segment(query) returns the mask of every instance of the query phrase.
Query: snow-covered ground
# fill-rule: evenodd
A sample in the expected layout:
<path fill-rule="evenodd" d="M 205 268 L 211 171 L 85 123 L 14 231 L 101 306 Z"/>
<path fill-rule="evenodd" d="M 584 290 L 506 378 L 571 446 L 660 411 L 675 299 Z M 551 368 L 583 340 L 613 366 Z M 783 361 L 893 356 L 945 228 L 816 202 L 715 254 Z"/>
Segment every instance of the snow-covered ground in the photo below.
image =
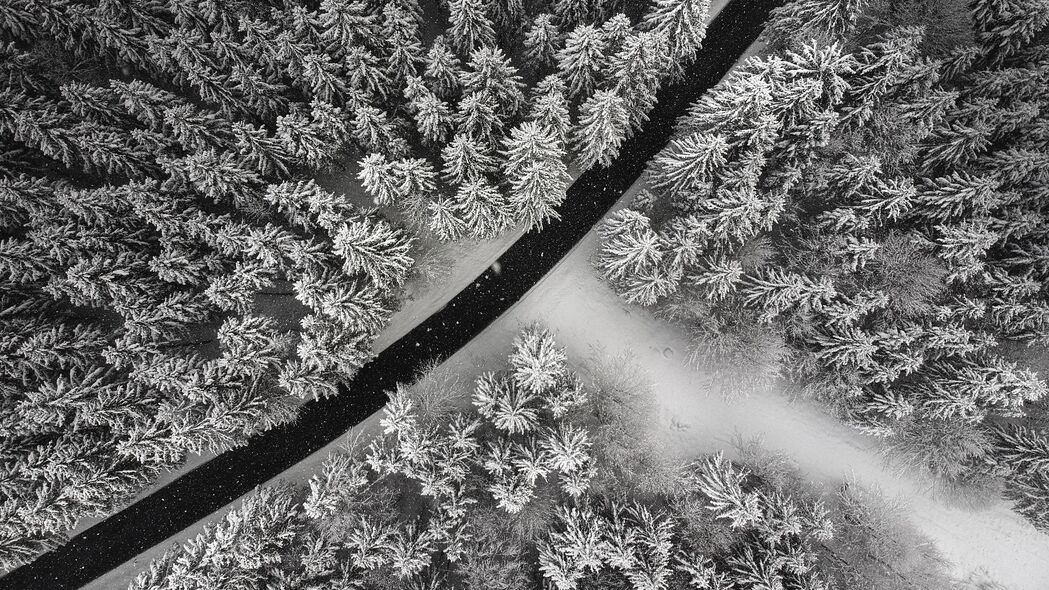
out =
<path fill-rule="evenodd" d="M 682 359 L 685 342 L 672 328 L 638 308 L 627 305 L 594 275 L 589 262 L 598 239 L 593 231 L 579 245 L 510 310 L 466 346 L 442 364 L 442 368 L 469 377 L 503 364 L 513 338 L 523 328 L 537 321 L 550 328 L 576 365 L 623 355 L 642 367 L 661 412 L 652 426 L 671 443 L 674 454 L 693 456 L 720 450 L 732 451 L 736 438 L 761 439 L 767 449 L 787 455 L 812 479 L 834 485 L 845 479 L 878 489 L 900 501 L 915 527 L 933 540 L 960 576 L 982 575 L 1015 590 L 1044 590 L 1049 587 L 1049 536 L 1037 531 L 1002 503 L 975 510 L 954 508 L 938 498 L 927 486 L 885 465 L 873 440 L 846 426 L 814 405 L 791 401 L 774 391 L 731 402 L 706 389 L 704 376 L 684 366 Z M 182 542 L 199 532 L 210 518 L 199 522 L 85 587 L 98 590 L 123 588 L 146 564 L 173 543 Z M 319 451 L 276 478 L 301 482 L 313 475 L 326 456 L 345 442 L 344 438 Z M 349 432 L 349 436 L 376 428 L 377 414 Z"/>
<path fill-rule="evenodd" d="M 595 276 L 589 263 L 598 238 L 592 231 L 582 242 L 507 313 L 441 366 L 469 377 L 503 363 L 515 334 L 536 321 L 550 328 L 576 364 L 623 356 L 642 367 L 661 410 L 659 421 L 652 424 L 679 455 L 693 456 L 720 450 L 732 451 L 735 439 L 760 439 L 768 450 L 788 455 L 811 479 L 833 485 L 847 479 L 880 490 L 901 503 L 914 525 L 932 540 L 952 564 L 958 577 L 985 576 L 1015 590 L 1044 590 L 1049 588 L 1049 536 L 1039 532 L 1001 502 L 979 509 L 957 508 L 942 500 L 928 485 L 901 473 L 885 463 L 874 440 L 845 425 L 813 404 L 792 401 L 774 391 L 731 402 L 706 388 L 703 375 L 684 366 L 685 341 L 671 327 L 638 308 L 626 304 Z"/>
<path fill-rule="evenodd" d="M 430 254 L 435 260 L 446 261 L 443 276 L 438 280 L 429 281 L 419 278 L 412 279 L 407 286 L 407 299 L 399 310 L 394 313 L 389 323 L 374 342 L 373 350 L 377 354 L 412 330 L 417 325 L 444 306 L 487 268 L 525 232 L 523 227 L 506 232 L 495 239 L 483 241 L 464 241 L 447 244 L 436 244 Z M 357 165 L 348 161 L 342 168 L 317 177 L 317 182 L 329 190 L 347 195 L 354 202 L 366 206 L 371 202 L 356 179 Z M 151 485 L 141 491 L 132 503 L 141 499 L 212 458 L 215 454 L 191 455 L 182 466 L 164 473 Z M 68 534 L 74 537 L 105 518 L 83 518 Z M 713 0 L 709 11 L 708 24 L 730 0 Z M 754 47 L 746 55 L 754 53 Z"/>
<path fill-rule="evenodd" d="M 1039 532 L 1003 503 L 973 510 L 949 506 L 925 485 L 886 465 L 873 440 L 846 426 L 814 405 L 790 401 L 775 391 L 736 401 L 727 401 L 720 395 L 704 388 L 704 376 L 683 366 L 684 340 L 667 325 L 638 308 L 627 305 L 596 277 L 588 263 L 598 240 L 593 231 L 523 299 L 467 347 L 448 361 L 470 369 L 487 350 L 503 354 L 517 331 L 536 321 L 551 329 L 572 358 L 585 360 L 596 355 L 625 356 L 644 368 L 662 412 L 659 422 L 652 425 L 668 438 L 678 452 L 692 456 L 732 447 L 735 438 L 762 439 L 766 448 L 789 456 L 814 480 L 835 484 L 847 478 L 865 486 L 880 488 L 887 496 L 898 498 L 916 527 L 933 540 L 961 578 L 982 573 L 1014 590 L 1044 590 L 1049 588 L 1049 536 Z"/>

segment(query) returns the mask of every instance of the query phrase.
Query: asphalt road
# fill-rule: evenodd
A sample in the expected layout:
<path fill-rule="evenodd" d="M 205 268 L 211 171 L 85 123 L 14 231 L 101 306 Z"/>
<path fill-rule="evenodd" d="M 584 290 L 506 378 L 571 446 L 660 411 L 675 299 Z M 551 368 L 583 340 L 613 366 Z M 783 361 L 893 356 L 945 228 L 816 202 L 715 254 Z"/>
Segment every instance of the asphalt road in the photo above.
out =
<path fill-rule="evenodd" d="M 572 185 L 559 212 L 562 218 L 519 238 L 498 261 L 499 272 L 488 269 L 454 299 L 364 366 L 340 395 L 304 405 L 296 422 L 254 437 L 248 445 L 225 452 L 71 539 L 68 543 L 1 577 L 0 590 L 60 590 L 77 588 L 216 511 L 315 452 L 385 405 L 385 392 L 400 382 L 408 382 L 425 361 L 451 356 L 495 320 L 534 285 L 591 229 L 642 173 L 647 162 L 668 142 L 676 118 L 685 113 L 689 104 L 721 79 L 759 34 L 770 11 L 779 0 L 732 0 L 709 25 L 702 51 L 681 82 L 664 88 L 645 128 L 622 146 L 621 153 L 610 167 L 586 171 Z"/>

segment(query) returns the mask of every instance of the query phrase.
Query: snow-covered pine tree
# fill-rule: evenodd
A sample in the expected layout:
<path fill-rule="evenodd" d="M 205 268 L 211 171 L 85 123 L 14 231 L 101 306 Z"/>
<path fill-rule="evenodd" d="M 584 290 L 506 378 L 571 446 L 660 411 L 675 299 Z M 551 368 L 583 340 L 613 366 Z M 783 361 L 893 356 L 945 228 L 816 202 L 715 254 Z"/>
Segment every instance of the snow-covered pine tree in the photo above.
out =
<path fill-rule="evenodd" d="M 765 37 L 771 48 L 779 50 L 793 46 L 799 41 L 803 43 L 815 38 L 825 43 L 830 43 L 841 40 L 851 33 L 855 24 L 866 4 L 866 0 L 793 0 L 783 6 L 774 8 L 764 32 Z"/>
<path fill-rule="evenodd" d="M 725 138 L 719 135 L 704 133 L 693 133 L 673 140 L 650 164 L 650 176 L 653 187 L 666 190 L 671 195 L 682 195 L 687 192 L 703 188 L 711 182 L 716 174 L 726 162 L 729 146 Z"/>
<path fill-rule="evenodd" d="M 136 577 L 129 588 L 133 590 L 171 590 L 184 579 L 205 580 L 207 584 L 224 584 L 233 579 L 252 584 L 259 584 L 279 570 L 280 556 L 303 541 L 304 522 L 290 486 L 262 488 L 248 497 L 219 523 L 211 524 L 184 546 L 176 545 L 161 561 L 152 563 L 150 569 Z M 223 557 L 234 554 L 244 556 L 233 568 Z"/>
<path fill-rule="evenodd" d="M 344 59 L 345 70 L 351 87 L 368 95 L 385 98 L 393 94 L 394 90 L 393 84 L 389 78 L 378 56 L 363 46 L 348 46 L 346 50 L 346 55 Z"/>
<path fill-rule="evenodd" d="M 517 41 L 518 36 L 527 23 L 525 5 L 524 0 L 492 0 L 490 7 L 490 14 L 504 41 L 510 44 Z"/>
<path fill-rule="evenodd" d="M 391 122 L 384 111 L 371 105 L 362 105 L 357 109 L 354 120 L 352 132 L 354 137 L 365 149 L 375 152 L 387 153 L 397 135 Z"/>
<path fill-rule="evenodd" d="M 489 239 L 495 237 L 502 231 L 511 226 L 515 221 L 512 209 L 508 205 L 504 196 L 482 176 L 472 180 L 466 180 L 462 182 L 452 200 L 456 218 L 461 220 L 465 231 L 476 238 Z"/>
<path fill-rule="evenodd" d="M 322 0 L 317 18 L 317 24 L 321 31 L 320 35 L 324 41 L 328 42 L 336 52 L 341 52 L 347 47 L 358 45 L 373 47 L 378 46 L 380 36 L 377 28 L 378 18 L 368 10 L 366 2 L 358 0 L 347 2 L 336 0 Z"/>
<path fill-rule="evenodd" d="M 650 220 L 642 213 L 628 209 L 623 209 L 610 216 L 601 226 L 600 230 L 604 245 L 597 258 L 597 265 L 606 279 L 615 282 L 627 279 L 633 275 L 653 275 L 661 272 L 661 265 L 665 256 L 664 247 L 655 231 L 651 227 Z"/>
<path fill-rule="evenodd" d="M 495 44 L 495 33 L 493 24 L 488 15 L 489 0 L 448 0 L 450 26 L 449 33 L 452 42 L 460 54 L 467 55 L 479 46 L 491 46 Z"/>
<path fill-rule="evenodd" d="M 386 221 L 366 217 L 347 223 L 340 227 L 334 241 L 334 249 L 345 259 L 344 270 L 348 276 L 364 274 L 375 284 L 383 288 L 388 288 L 402 284 L 413 261 L 409 255 L 411 240 L 405 232 L 394 227 Z"/>
<path fill-rule="evenodd" d="M 459 59 L 451 49 L 442 34 L 434 39 L 425 59 L 425 76 L 432 86 L 433 90 L 440 98 L 450 98 L 459 88 L 459 81 L 461 73 L 461 64 Z"/>
<path fill-rule="evenodd" d="M 293 156 L 288 150 L 285 143 L 275 136 L 270 135 L 266 130 L 245 122 L 235 122 L 231 127 L 239 157 L 238 164 L 242 167 L 253 170 L 262 177 L 287 177 L 289 173 L 289 168 L 293 163 Z"/>
<path fill-rule="evenodd" d="M 409 77 L 414 76 L 418 73 L 418 66 L 423 62 L 422 55 L 422 46 L 419 40 L 417 31 L 413 30 L 410 37 L 407 33 L 399 31 L 389 38 L 389 46 L 393 48 L 391 54 L 386 60 L 388 78 L 395 87 L 402 87 L 404 83 Z"/>
<path fill-rule="evenodd" d="M 552 133 L 535 122 L 524 122 L 513 128 L 504 142 L 503 156 L 505 160 L 504 169 L 511 190 L 509 196 L 510 202 L 520 217 L 527 225 L 540 225 L 546 220 L 557 215 L 555 209 L 564 199 L 570 179 L 564 159 L 564 150 Z"/>
<path fill-rule="evenodd" d="M 582 24 L 593 22 L 600 16 L 602 0 L 553 0 L 553 12 L 558 16 L 558 23 L 563 30 Z"/>
<path fill-rule="evenodd" d="M 643 32 L 625 37 L 620 50 L 611 57 L 610 67 L 612 71 L 610 80 L 614 85 L 614 91 L 625 100 L 629 115 L 631 131 L 637 129 L 648 119 L 648 112 L 655 106 L 664 75 L 672 69 L 671 58 L 667 51 L 666 37 L 657 32 Z"/>
<path fill-rule="evenodd" d="M 484 144 L 465 134 L 460 133 L 455 135 L 442 151 L 442 178 L 447 182 L 457 185 L 481 179 L 487 174 L 496 170 L 497 162 L 490 149 Z"/>
<path fill-rule="evenodd" d="M 523 108 L 525 100 L 523 92 L 524 83 L 509 59 L 497 47 L 482 47 L 471 52 L 466 72 L 459 76 L 465 93 L 486 94 L 492 97 L 499 107 L 498 111 L 501 117 L 512 118 Z"/>
<path fill-rule="evenodd" d="M 529 68 L 538 71 L 555 63 L 558 43 L 558 38 L 560 33 L 552 15 L 548 13 L 539 13 L 527 30 L 524 41 L 525 53 L 525 62 Z"/>
<path fill-rule="evenodd" d="M 568 100 L 565 96 L 564 83 L 555 75 L 551 75 L 544 79 L 544 82 L 550 82 L 549 87 L 536 97 L 532 102 L 528 116 L 529 120 L 536 121 L 552 132 L 560 142 L 567 143 L 572 126 Z"/>
<path fill-rule="evenodd" d="M 684 68 L 694 60 L 705 36 L 706 22 L 710 6 L 710 0 L 656 0 L 655 5 L 643 18 L 641 26 L 647 30 L 655 32 L 668 41 L 669 63 L 675 76 L 679 77 L 683 74 Z"/>
<path fill-rule="evenodd" d="M 993 63 L 1000 64 L 1032 42 L 1039 33 L 1049 26 L 1049 8 L 1043 0 L 977 0 L 971 4 L 973 22 L 979 44 L 988 54 Z"/>
<path fill-rule="evenodd" d="M 566 84 L 569 97 L 585 99 L 593 92 L 604 70 L 605 65 L 604 60 L 605 42 L 600 30 L 592 25 L 579 25 L 568 34 L 564 46 L 557 54 L 557 63 L 558 69 Z"/>
<path fill-rule="evenodd" d="M 500 113 L 500 106 L 493 95 L 485 91 L 468 93 L 459 102 L 454 118 L 457 133 L 466 135 L 488 146 L 492 146 L 503 128 L 504 120 Z"/>
<path fill-rule="evenodd" d="M 448 105 L 428 90 L 412 103 L 416 110 L 415 119 L 417 128 L 425 143 L 433 146 L 444 144 L 447 136 L 451 132 L 452 122 L 452 114 Z"/>
<path fill-rule="evenodd" d="M 574 138 L 577 154 L 576 163 L 579 168 L 584 171 L 595 165 L 608 166 L 618 155 L 620 146 L 626 138 L 630 121 L 624 99 L 610 91 L 596 91 L 580 108 L 580 122 Z"/>
<path fill-rule="evenodd" d="M 387 161 L 385 156 L 380 153 L 370 153 L 360 162 L 361 170 L 357 175 L 364 189 L 375 199 L 377 205 L 389 205 L 398 200 L 398 178 L 394 175 L 392 163 Z"/>

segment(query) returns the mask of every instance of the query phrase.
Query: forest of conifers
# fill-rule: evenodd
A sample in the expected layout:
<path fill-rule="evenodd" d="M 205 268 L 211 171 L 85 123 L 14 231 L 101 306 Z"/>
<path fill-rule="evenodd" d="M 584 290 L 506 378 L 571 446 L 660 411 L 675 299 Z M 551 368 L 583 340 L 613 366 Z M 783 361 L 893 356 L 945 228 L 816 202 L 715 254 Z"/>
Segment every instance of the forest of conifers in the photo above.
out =
<path fill-rule="evenodd" d="M 829 2 L 806 0 L 778 9 L 765 32 L 771 54 L 747 62 L 692 107 L 669 146 L 650 164 L 649 194 L 605 223 L 599 269 L 627 300 L 654 308 L 658 314 L 689 329 L 691 360 L 711 368 L 726 387 L 746 392 L 786 379 L 797 395 L 825 402 L 855 427 L 886 439 L 894 454 L 952 487 L 1003 490 L 1037 527 L 1049 528 L 1049 423 L 1046 380 L 1032 369 L 1045 366 L 1049 327 L 1049 2 L 976 1 L 962 6 L 916 2 Z"/>
<path fill-rule="evenodd" d="M 660 89 L 679 80 L 702 51 L 710 0 L 0 0 L 0 573 L 58 546 L 83 518 L 108 516 L 191 455 L 219 453 L 294 419 L 303 403 L 332 396 L 364 365 L 428 252 L 442 243 L 489 239 L 554 220 L 575 174 L 614 162 L 624 142 L 645 127 Z M 1049 362 L 1049 0 L 794 0 L 773 11 L 760 49 L 693 104 L 647 171 L 641 193 L 600 225 L 594 269 L 630 305 L 641 305 L 689 337 L 688 363 L 708 374 L 715 390 L 732 397 L 781 387 L 881 441 L 888 457 L 928 476 L 948 494 L 1005 498 L 1037 528 L 1049 531 Z M 668 589 L 950 588 L 947 567 L 877 492 L 847 487 L 831 492 L 810 483 L 785 458 L 750 447 L 682 462 L 662 455 L 640 425 L 652 411 L 643 384 L 616 374 L 577 375 L 549 332 L 533 326 L 519 336 L 503 371 L 487 373 L 468 388 L 437 372 L 391 393 L 379 433 L 330 458 L 308 485 L 263 488 L 187 545 L 173 549 L 133 583 L 133 589 L 302 588 L 602 588 Z M 351 178 L 337 191 L 319 180 L 333 175 Z"/>
<path fill-rule="evenodd" d="M 661 83 L 691 58 L 702 39 L 706 2 L 619 6 L 612 2 L 558 2 L 551 6 L 459 0 L 441 8 L 444 30 L 414 2 L 178 0 L 5 0 L 1 1 L 0 195 L 3 229 L 0 253 L 3 301 L 0 508 L 0 564 L 7 568 L 49 548 L 83 516 L 104 516 L 189 453 L 224 450 L 263 430 L 293 419 L 301 400 L 329 396 L 370 357 L 370 344 L 396 307 L 421 234 L 446 239 L 492 236 L 517 225 L 543 223 L 565 196 L 571 162 L 581 169 L 613 159 L 621 141 L 643 123 Z M 310 179 L 319 170 L 353 161 L 367 198 L 331 193 Z M 286 298 L 274 314 L 260 312 L 259 297 Z"/>

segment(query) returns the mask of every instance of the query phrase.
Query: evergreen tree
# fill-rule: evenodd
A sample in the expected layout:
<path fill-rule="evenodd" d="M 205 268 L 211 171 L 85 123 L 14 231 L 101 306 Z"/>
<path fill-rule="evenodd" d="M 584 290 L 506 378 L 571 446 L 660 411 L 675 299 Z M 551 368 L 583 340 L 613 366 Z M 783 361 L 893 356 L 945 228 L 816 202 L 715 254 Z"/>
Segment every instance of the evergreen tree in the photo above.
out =
<path fill-rule="evenodd" d="M 345 70 L 348 74 L 351 87 L 363 92 L 367 96 L 374 96 L 385 98 L 393 92 L 392 84 L 378 57 L 366 48 L 362 46 L 348 46 L 344 60 Z"/>
<path fill-rule="evenodd" d="M 774 9 L 764 33 L 771 47 L 778 49 L 791 46 L 795 40 L 806 40 L 823 37 L 827 42 L 838 41 L 851 32 L 865 5 L 864 0 L 835 0 L 828 2 L 821 0 L 795 0 L 785 5 Z"/>
<path fill-rule="evenodd" d="M 552 87 L 540 95 L 533 101 L 528 118 L 538 123 L 554 134 L 559 141 L 564 143 L 568 140 L 569 132 L 572 128 L 568 101 L 564 95 L 563 84 L 558 87 Z M 551 76 L 552 79 L 560 83 L 558 78 Z"/>
<path fill-rule="evenodd" d="M 417 74 L 418 65 L 422 62 L 422 47 L 415 32 L 407 39 L 403 33 L 397 33 L 390 38 L 390 44 L 393 48 L 392 54 L 388 57 L 387 68 L 389 78 L 396 87 L 401 87 L 406 79 Z"/>
<path fill-rule="evenodd" d="M 438 36 L 433 42 L 427 54 L 426 61 L 425 75 L 432 85 L 434 91 L 439 97 L 448 98 L 459 89 L 461 66 L 459 59 L 448 46 L 443 36 Z"/>
<path fill-rule="evenodd" d="M 587 97 L 592 93 L 604 68 L 604 40 L 599 29 L 589 25 L 579 25 L 567 36 L 564 47 L 557 53 L 557 64 L 567 86 L 569 97 Z"/>
<path fill-rule="evenodd" d="M 564 151 L 551 132 L 532 122 L 525 122 L 513 128 L 505 142 L 503 154 L 505 161 L 504 169 L 511 187 L 510 202 L 528 225 L 536 225 L 556 215 L 554 208 L 564 199 L 570 179 L 563 159 Z"/>
<path fill-rule="evenodd" d="M 368 150 L 383 152 L 389 149 L 396 135 L 390 122 L 385 112 L 371 105 L 363 105 L 357 109 L 352 132 L 355 139 Z"/>
<path fill-rule="evenodd" d="M 334 47 L 337 51 L 341 48 L 357 45 L 363 45 L 373 47 L 379 43 L 379 36 L 376 26 L 378 19 L 375 15 L 370 13 L 366 3 L 362 1 L 342 2 L 335 0 L 322 0 L 318 16 L 318 24 L 323 39 Z"/>
<path fill-rule="evenodd" d="M 449 0 L 449 17 L 450 25 L 449 34 L 453 43 L 459 52 L 463 54 L 470 54 L 478 45 L 485 46 L 495 45 L 495 33 L 492 22 L 487 15 L 487 3 L 483 0 Z"/>
<path fill-rule="evenodd" d="M 625 279 L 629 275 L 653 272 L 658 268 L 664 257 L 663 245 L 655 231 L 651 228 L 649 219 L 640 213 L 629 209 L 617 211 L 601 225 L 601 235 L 606 245 L 602 250 L 597 264 L 606 278 L 613 281 Z"/>
<path fill-rule="evenodd" d="M 527 64 L 532 68 L 536 70 L 550 66 L 555 62 L 559 32 L 558 28 L 554 21 L 554 16 L 545 12 L 537 15 L 527 31 L 524 41 L 525 52 L 524 56 Z"/>
<path fill-rule="evenodd" d="M 695 133 L 671 141 L 670 145 L 653 160 L 651 166 L 651 182 L 654 187 L 666 189 L 670 194 L 675 195 L 700 187 L 711 179 L 714 175 L 726 162 L 729 146 L 722 136 L 703 133 Z"/>
<path fill-rule="evenodd" d="M 263 488 L 251 495 L 236 509 L 227 514 L 224 520 L 217 524 L 211 524 L 184 546 L 179 546 L 165 555 L 163 561 L 152 563 L 150 569 L 136 577 L 129 588 L 136 590 L 165 590 L 175 587 L 176 580 L 194 579 L 202 587 L 235 584 L 259 584 L 279 570 L 280 555 L 300 542 L 303 526 L 290 489 L 286 487 Z"/>
<path fill-rule="evenodd" d="M 403 282 L 412 263 L 409 255 L 411 240 L 402 232 L 383 220 L 363 218 L 344 225 L 339 229 L 334 242 L 334 248 L 345 260 L 344 271 L 351 276 L 363 273 L 375 284 L 385 288 L 398 285 Z"/>
<path fill-rule="evenodd" d="M 638 128 L 648 118 L 647 114 L 657 103 L 657 93 L 661 85 L 663 74 L 671 68 L 672 57 L 667 53 L 665 37 L 658 33 L 650 32 L 625 37 L 622 47 L 611 59 L 612 79 L 615 85 L 615 92 L 626 101 L 632 128 Z"/>
<path fill-rule="evenodd" d="M 438 198 L 428 204 L 428 210 L 430 215 L 429 228 L 440 239 L 446 241 L 452 241 L 460 239 L 466 231 L 465 223 L 457 215 L 456 207 L 451 199 Z"/>
<path fill-rule="evenodd" d="M 460 101 L 454 118 L 458 133 L 465 134 L 471 138 L 490 146 L 497 134 L 502 130 L 503 120 L 499 113 L 499 106 L 494 97 L 489 92 L 473 92 L 468 94 Z"/>
<path fill-rule="evenodd" d="M 598 91 L 587 100 L 580 108 L 580 125 L 575 137 L 578 153 L 576 163 L 581 170 L 586 170 L 596 164 L 608 167 L 618 154 L 620 145 L 626 137 L 629 123 L 629 118 L 623 99 L 609 91 Z"/>
<path fill-rule="evenodd" d="M 606 56 L 612 56 L 622 50 L 623 44 L 627 37 L 636 31 L 630 17 L 622 13 L 617 13 L 604 22 L 601 26 L 601 31 L 606 43 Z"/>
<path fill-rule="evenodd" d="M 442 152 L 442 159 L 443 163 L 442 176 L 447 182 L 460 185 L 466 182 L 478 180 L 496 169 L 497 163 L 490 151 L 485 145 L 462 133 L 455 135 Z"/>
<path fill-rule="evenodd" d="M 517 70 L 498 48 L 484 47 L 471 52 L 467 71 L 461 75 L 460 79 L 466 93 L 490 95 L 499 106 L 499 113 L 508 119 L 514 116 L 523 108 L 524 96 L 522 89 L 524 84 L 517 72 Z"/>
<path fill-rule="evenodd" d="M 656 0 L 655 7 L 644 16 L 642 27 L 658 34 L 668 40 L 668 51 L 670 62 L 674 67 L 676 76 L 680 76 L 685 65 L 691 63 L 699 49 L 705 35 L 705 26 L 710 4 L 709 0 Z"/>
<path fill-rule="evenodd" d="M 399 196 L 398 182 L 393 163 L 388 161 L 382 154 L 372 153 L 360 161 L 360 171 L 357 176 L 364 188 L 375 200 L 378 205 L 388 205 L 396 202 Z"/>
<path fill-rule="evenodd" d="M 237 149 L 241 159 L 237 162 L 240 166 L 254 171 L 261 176 L 274 177 L 285 177 L 289 175 L 289 168 L 293 162 L 292 154 L 288 152 L 284 142 L 278 138 L 271 136 L 264 130 L 247 123 L 237 122 L 232 125 L 231 131 L 235 139 Z"/>
<path fill-rule="evenodd" d="M 416 112 L 415 117 L 417 127 L 424 140 L 431 145 L 443 144 L 452 126 L 451 112 L 447 104 L 442 101 L 433 94 L 428 91 L 413 102 Z"/>
<path fill-rule="evenodd" d="M 462 182 L 451 202 L 457 219 L 461 219 L 467 231 L 473 236 L 486 239 L 494 237 L 513 223 L 513 215 L 500 192 L 483 178 L 479 178 Z M 457 221 L 448 221 L 454 226 Z"/>
<path fill-rule="evenodd" d="M 1001 0 L 997 1 L 979 0 L 971 5 L 974 26 L 979 42 L 984 49 L 989 52 L 993 60 L 1000 63 L 1017 52 L 1032 41 L 1049 23 L 1049 9 L 1044 2 L 1037 0 Z"/>
<path fill-rule="evenodd" d="M 525 6 L 523 0 L 493 0 L 489 9 L 495 23 L 502 34 L 504 39 L 516 39 L 521 30 L 525 24 Z"/>
<path fill-rule="evenodd" d="M 553 5 L 554 12 L 558 17 L 561 28 L 564 29 L 594 20 L 599 16 L 600 8 L 600 0 L 554 0 Z"/>

